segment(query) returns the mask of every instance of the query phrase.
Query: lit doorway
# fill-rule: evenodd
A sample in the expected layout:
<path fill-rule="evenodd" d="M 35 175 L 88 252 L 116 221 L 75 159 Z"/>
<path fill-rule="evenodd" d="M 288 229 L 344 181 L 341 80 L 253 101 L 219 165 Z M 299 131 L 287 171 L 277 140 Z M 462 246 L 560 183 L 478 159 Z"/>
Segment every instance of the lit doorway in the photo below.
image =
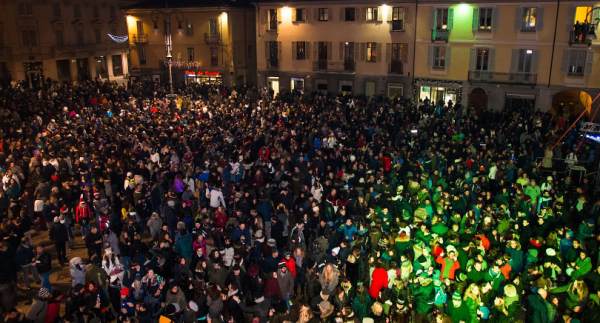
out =
<path fill-rule="evenodd" d="M 269 89 L 273 91 L 273 95 L 276 96 L 277 96 L 280 90 L 279 83 L 279 77 L 268 77 L 267 82 L 267 86 Z"/>

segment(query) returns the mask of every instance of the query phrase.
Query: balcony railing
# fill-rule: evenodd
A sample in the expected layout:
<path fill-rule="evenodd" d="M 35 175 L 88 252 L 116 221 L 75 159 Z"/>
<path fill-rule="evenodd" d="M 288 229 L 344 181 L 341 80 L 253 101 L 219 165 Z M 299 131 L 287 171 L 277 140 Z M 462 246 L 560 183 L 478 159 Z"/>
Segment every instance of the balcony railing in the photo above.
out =
<path fill-rule="evenodd" d="M 133 42 L 139 44 L 143 43 L 147 43 L 148 42 L 148 38 L 146 34 L 134 34 L 133 37 Z"/>
<path fill-rule="evenodd" d="M 354 72 L 355 70 L 355 65 L 356 65 L 354 60 L 352 59 L 346 59 L 344 62 L 344 71 L 349 72 Z"/>
<path fill-rule="evenodd" d="M 591 45 L 592 41 L 596 39 L 596 32 L 594 28 L 594 24 L 588 23 L 584 23 L 582 24 L 578 23 L 574 25 L 571 30 L 569 40 L 570 45 L 587 45 L 587 46 Z"/>
<path fill-rule="evenodd" d="M 394 31 L 404 31 L 404 21 L 402 20 L 392 20 L 391 25 L 391 30 Z"/>
<path fill-rule="evenodd" d="M 482 71 L 469 71 L 468 77 L 470 81 L 490 83 L 524 84 L 530 85 L 537 84 L 537 73 L 525 73 L 521 72 L 507 73 L 498 72 Z"/>
<path fill-rule="evenodd" d="M 346 59 L 348 60 L 340 61 L 318 60 L 313 62 L 313 71 L 324 72 L 349 73 L 353 73 L 355 70 L 355 61 L 351 59 Z"/>
<path fill-rule="evenodd" d="M 447 29 L 432 29 L 431 39 L 433 43 L 434 42 L 439 41 L 448 42 L 450 31 Z"/>
<path fill-rule="evenodd" d="M 395 74 L 402 75 L 403 73 L 403 62 L 401 61 L 396 61 L 392 60 L 389 66 L 389 73 L 391 74 Z"/>
<path fill-rule="evenodd" d="M 267 68 L 270 69 L 277 69 L 279 66 L 279 62 L 277 58 L 271 58 L 267 59 Z"/>
<path fill-rule="evenodd" d="M 205 33 L 204 35 L 205 43 L 210 44 L 219 44 L 221 41 L 221 35 L 218 33 Z"/>

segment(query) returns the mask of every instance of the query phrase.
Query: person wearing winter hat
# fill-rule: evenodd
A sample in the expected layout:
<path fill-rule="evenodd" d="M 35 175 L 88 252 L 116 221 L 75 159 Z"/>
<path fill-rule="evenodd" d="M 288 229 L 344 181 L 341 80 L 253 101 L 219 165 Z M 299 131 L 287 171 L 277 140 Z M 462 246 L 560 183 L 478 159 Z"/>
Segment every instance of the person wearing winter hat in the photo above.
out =
<path fill-rule="evenodd" d="M 37 294 L 37 298 L 35 298 L 28 311 L 26 315 L 26 318 L 31 321 L 37 323 L 44 323 L 47 310 L 48 306 L 48 300 L 51 295 L 49 290 L 43 287 L 39 289 Z"/>

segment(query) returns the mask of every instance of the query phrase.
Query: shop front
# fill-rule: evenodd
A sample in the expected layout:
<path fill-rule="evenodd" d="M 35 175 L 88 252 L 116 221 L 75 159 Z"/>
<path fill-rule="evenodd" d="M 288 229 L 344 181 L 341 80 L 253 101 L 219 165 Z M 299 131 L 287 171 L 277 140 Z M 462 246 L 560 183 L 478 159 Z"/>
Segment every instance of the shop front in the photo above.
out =
<path fill-rule="evenodd" d="M 222 73 L 218 71 L 214 71 L 198 70 L 197 71 L 191 70 L 184 71 L 186 85 L 197 83 L 197 84 L 214 85 L 221 85 L 223 82 Z"/>
<path fill-rule="evenodd" d="M 415 90 L 418 92 L 417 97 L 422 101 L 429 100 L 433 103 L 442 102 L 447 105 L 450 100 L 455 104 L 462 100 L 462 84 L 458 82 L 435 80 L 428 80 L 423 79 L 415 81 Z"/>

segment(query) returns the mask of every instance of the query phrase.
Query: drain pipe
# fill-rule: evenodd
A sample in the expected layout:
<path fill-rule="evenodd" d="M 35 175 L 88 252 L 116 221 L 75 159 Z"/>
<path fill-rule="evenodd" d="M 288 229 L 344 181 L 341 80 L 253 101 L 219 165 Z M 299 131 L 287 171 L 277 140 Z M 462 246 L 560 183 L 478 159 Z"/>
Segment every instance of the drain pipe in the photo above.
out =
<path fill-rule="evenodd" d="M 560 0 L 557 0 L 557 5 L 555 21 L 555 25 L 554 32 L 552 49 L 551 54 L 550 68 L 549 71 L 548 82 L 547 87 L 550 88 L 551 84 L 551 80 L 553 68 L 554 54 L 555 53 L 556 41 L 557 33 L 558 19 L 560 8 Z"/>
<path fill-rule="evenodd" d="M 418 0 L 415 0 L 415 7 L 414 22 L 413 47 L 412 70 L 411 80 L 411 84 L 413 87 L 413 93 L 415 92 L 414 85 L 415 87 L 414 81 L 415 83 L 415 73 L 416 53 L 416 43 L 417 29 L 418 9 Z"/>

